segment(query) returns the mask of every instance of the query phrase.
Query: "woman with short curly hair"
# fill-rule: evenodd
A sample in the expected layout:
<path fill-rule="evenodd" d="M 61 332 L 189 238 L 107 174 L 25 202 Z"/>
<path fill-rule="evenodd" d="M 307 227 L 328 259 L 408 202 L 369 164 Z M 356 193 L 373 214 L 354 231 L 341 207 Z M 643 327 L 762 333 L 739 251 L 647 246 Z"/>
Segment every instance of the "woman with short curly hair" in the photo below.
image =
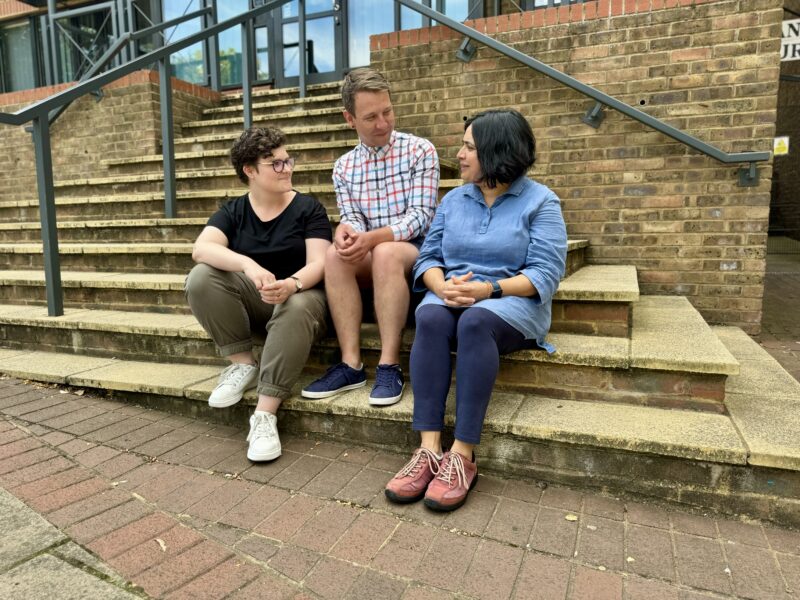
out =
<path fill-rule="evenodd" d="M 231 161 L 239 179 L 248 186 L 249 192 L 224 205 L 212 216 L 194 244 L 192 256 L 197 264 L 187 277 L 185 291 L 193 313 L 231 364 L 223 372 L 208 401 L 211 407 L 222 408 L 238 403 L 248 388 L 257 386 L 258 402 L 250 423 L 248 458 L 254 461 L 274 460 L 282 453 L 276 426 L 276 414 L 281 402 L 289 397 L 309 354 L 311 346 L 324 331 L 326 315 L 325 294 L 319 286 L 323 277 L 324 256 L 333 236 L 325 208 L 312 196 L 299 193 L 291 187 L 295 159 L 288 154 L 285 135 L 277 128 L 250 128 L 242 133 L 231 149 Z M 258 362 L 253 354 L 254 336 L 262 337 L 266 332 L 266 340 Z"/>

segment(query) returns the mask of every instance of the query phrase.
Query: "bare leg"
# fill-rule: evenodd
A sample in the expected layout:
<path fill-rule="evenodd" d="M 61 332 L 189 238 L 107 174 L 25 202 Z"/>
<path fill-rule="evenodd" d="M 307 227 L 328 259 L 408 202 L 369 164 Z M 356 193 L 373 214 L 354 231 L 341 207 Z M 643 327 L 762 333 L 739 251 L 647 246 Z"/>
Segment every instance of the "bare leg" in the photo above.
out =
<path fill-rule="evenodd" d="M 472 461 L 473 452 L 475 445 L 455 440 L 451 448 L 451 452 L 456 452 L 471 461 Z"/>
<path fill-rule="evenodd" d="M 360 329 L 362 318 L 362 303 L 357 279 L 369 273 L 371 259 L 370 254 L 358 264 L 352 264 L 342 261 L 333 245 L 327 250 L 325 265 L 325 285 L 329 308 L 335 327 L 343 361 L 351 367 L 356 369 L 361 366 L 360 342 Z"/>
<path fill-rule="evenodd" d="M 282 400 L 276 397 L 259 394 L 258 398 L 258 402 L 255 410 L 268 412 L 272 414 L 276 414 L 282 402 Z"/>
<path fill-rule="evenodd" d="M 433 452 L 438 456 L 441 456 L 442 452 L 442 445 L 441 443 L 442 435 L 440 431 L 421 431 L 421 446 Z"/>
<path fill-rule="evenodd" d="M 383 242 L 372 249 L 372 278 L 374 291 L 375 311 L 379 327 L 381 342 L 381 351 L 380 364 L 398 364 L 400 360 L 400 350 L 402 333 L 407 317 L 410 298 L 410 292 L 407 281 L 407 277 L 418 255 L 418 249 L 408 242 Z"/>
<path fill-rule="evenodd" d="M 248 351 L 228 355 L 226 358 L 235 364 L 242 364 L 255 365 L 256 362 L 253 356 L 252 352 Z"/>

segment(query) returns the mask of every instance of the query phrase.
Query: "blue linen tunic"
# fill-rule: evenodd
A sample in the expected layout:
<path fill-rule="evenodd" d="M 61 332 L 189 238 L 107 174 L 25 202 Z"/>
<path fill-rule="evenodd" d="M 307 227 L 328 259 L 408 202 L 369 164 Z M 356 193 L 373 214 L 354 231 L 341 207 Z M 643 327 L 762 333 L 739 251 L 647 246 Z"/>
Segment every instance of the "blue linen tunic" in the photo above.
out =
<path fill-rule="evenodd" d="M 492 207 L 487 207 L 478 185 L 466 184 L 448 192 L 438 208 L 413 269 L 413 287 L 415 291 L 427 290 L 421 277 L 428 269 L 438 267 L 443 270 L 446 279 L 472 271 L 472 280 L 492 282 L 522 274 L 530 280 L 538 292 L 536 297 L 509 296 L 478 301 L 474 305 L 491 311 L 550 353 L 555 349 L 544 341 L 551 322 L 552 298 L 565 271 L 567 248 L 567 234 L 557 195 L 547 187 L 524 176 L 513 182 L 507 191 L 496 199 Z M 419 305 L 432 304 L 444 305 L 444 301 L 429 290 Z"/>

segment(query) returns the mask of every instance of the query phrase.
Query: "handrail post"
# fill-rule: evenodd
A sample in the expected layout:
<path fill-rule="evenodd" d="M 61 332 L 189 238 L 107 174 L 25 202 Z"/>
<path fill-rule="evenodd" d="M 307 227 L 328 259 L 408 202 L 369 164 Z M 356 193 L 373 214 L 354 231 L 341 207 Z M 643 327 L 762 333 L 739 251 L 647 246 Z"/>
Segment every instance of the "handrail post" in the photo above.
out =
<path fill-rule="evenodd" d="M 298 0 L 298 40 L 299 50 L 298 54 L 299 60 L 299 96 L 301 99 L 306 97 L 306 64 L 307 60 L 306 51 L 306 32 L 305 9 L 305 0 Z"/>
<path fill-rule="evenodd" d="M 221 88 L 221 77 L 219 59 L 219 40 L 217 35 L 212 35 L 207 40 L 207 44 L 209 75 L 209 82 L 211 89 L 218 92 Z M 205 0 L 204 5 L 211 9 L 204 17 L 204 22 L 205 28 L 211 27 L 217 24 L 217 13 L 216 0 Z"/>
<path fill-rule="evenodd" d="M 53 171 L 48 114 L 46 110 L 35 116 L 32 121 L 33 127 L 32 131 L 36 164 L 36 170 L 44 264 L 48 312 L 48 316 L 60 316 L 64 315 L 63 298 L 58 242 L 53 181 Z"/>
<path fill-rule="evenodd" d="M 244 128 L 248 129 L 252 127 L 253 123 L 252 97 L 252 68 L 254 60 L 253 51 L 253 32 L 254 30 L 252 18 L 242 23 L 242 89 L 243 111 Z"/>
<path fill-rule="evenodd" d="M 160 58 L 158 64 L 159 74 L 162 141 L 162 149 L 164 176 L 165 213 L 166 218 L 177 218 L 175 165 L 174 160 L 174 143 L 172 97 L 170 56 Z"/>

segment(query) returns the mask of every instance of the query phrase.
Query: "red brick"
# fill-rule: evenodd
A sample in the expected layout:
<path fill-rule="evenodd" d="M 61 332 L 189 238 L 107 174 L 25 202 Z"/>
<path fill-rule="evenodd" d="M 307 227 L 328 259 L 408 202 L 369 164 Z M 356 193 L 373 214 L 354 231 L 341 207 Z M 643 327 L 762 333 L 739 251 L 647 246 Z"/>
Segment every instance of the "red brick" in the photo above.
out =
<path fill-rule="evenodd" d="M 270 559 L 269 564 L 272 568 L 293 580 L 298 581 L 304 579 L 321 558 L 320 554 L 310 550 L 289 545 L 285 545 Z"/>
<path fill-rule="evenodd" d="M 138 544 L 130 549 L 108 560 L 110 565 L 128 577 L 132 577 L 160 563 L 169 558 L 174 557 L 185 549 L 198 544 L 205 539 L 198 533 L 184 526 L 176 525 L 176 526 L 148 540 Z M 164 544 L 164 550 L 157 540 L 161 540 Z"/>
<path fill-rule="evenodd" d="M 633 576 L 628 578 L 625 584 L 625 596 L 626 600 L 683 600 L 679 595 L 678 588 L 662 582 L 645 579 Z M 688 600 L 688 597 L 683 597 Z"/>
<path fill-rule="evenodd" d="M 571 566 L 567 560 L 529 552 L 524 558 L 516 582 L 514 600 L 563 600 L 566 596 Z"/>
<path fill-rule="evenodd" d="M 392 534 L 400 522 L 393 517 L 365 511 L 361 513 L 356 520 L 342 536 L 330 552 L 331 556 L 366 565 L 371 561 L 386 541 Z"/>
<path fill-rule="evenodd" d="M 532 548 L 555 555 L 572 558 L 577 537 L 578 523 L 574 521 L 567 521 L 565 518 L 568 512 L 541 507 L 529 544 Z"/>
<path fill-rule="evenodd" d="M 259 484 L 236 480 L 227 480 L 225 484 L 198 502 L 184 510 L 190 515 L 214 522 L 235 506 L 259 489 Z"/>
<path fill-rule="evenodd" d="M 15 496 L 25 501 L 43 496 L 54 491 L 88 479 L 92 476 L 87 470 L 76 467 L 36 481 L 24 484 L 11 489 Z"/>
<path fill-rule="evenodd" d="M 106 446 L 96 446 L 76 456 L 76 460 L 84 466 L 91 468 L 120 454 L 120 451 Z"/>
<path fill-rule="evenodd" d="M 721 538 L 735 543 L 761 547 L 767 547 L 768 543 L 760 524 L 753 524 L 729 520 L 718 520 L 717 523 Z"/>
<path fill-rule="evenodd" d="M 161 464 L 155 476 L 135 488 L 134 491 L 151 502 L 156 502 L 160 499 L 196 477 L 196 472 L 190 469 L 178 466 Z"/>
<path fill-rule="evenodd" d="M 53 431 L 41 437 L 41 441 L 45 442 L 51 445 L 56 446 L 65 443 L 75 438 L 69 434 L 64 433 L 57 431 Z"/>
<path fill-rule="evenodd" d="M 773 554 L 769 550 L 737 544 L 727 544 L 725 548 L 736 594 L 745 598 L 784 598 L 785 588 L 777 562 Z"/>
<path fill-rule="evenodd" d="M 231 553 L 220 545 L 210 541 L 204 540 L 198 544 L 189 548 L 183 552 L 158 564 L 133 578 L 134 583 L 140 586 L 150 595 L 158 597 L 178 588 L 231 557 Z"/>
<path fill-rule="evenodd" d="M 290 498 L 256 528 L 255 532 L 274 539 L 285 541 L 292 537 L 298 530 L 324 506 L 324 501 L 315 498 L 298 495 Z"/>
<path fill-rule="evenodd" d="M 113 490 L 109 490 L 105 482 L 96 477 L 52 493 L 45 497 L 42 502 L 34 501 L 29 503 L 33 508 L 42 512 L 52 511 L 47 517 L 52 523 L 59 527 L 65 527 L 93 516 L 129 500 L 129 495 Z M 40 508 L 40 504 L 44 504 L 46 508 Z"/>
<path fill-rule="evenodd" d="M 355 582 L 352 586 L 348 595 L 348 600 L 373 600 L 377 598 L 389 600 L 400 599 L 407 586 L 407 583 L 374 571 L 366 570 L 362 574 Z"/>
<path fill-rule="evenodd" d="M 615 573 L 599 571 L 578 565 L 576 569 L 573 585 L 571 600 L 622 600 L 622 579 L 620 575 Z"/>
<path fill-rule="evenodd" d="M 304 580 L 304 587 L 324 598 L 344 598 L 348 590 L 365 570 L 360 567 L 324 556 L 316 565 L 312 571 Z"/>
<path fill-rule="evenodd" d="M 263 486 L 250 495 L 219 518 L 220 522 L 236 527 L 251 530 L 271 514 L 284 502 L 291 496 L 284 490 L 267 486 Z"/>
<path fill-rule="evenodd" d="M 139 500 L 132 500 L 120 505 L 70 527 L 66 531 L 71 537 L 83 545 L 99 537 L 140 519 L 153 512 L 151 508 Z"/>
<path fill-rule="evenodd" d="M 469 575 L 462 579 L 460 589 L 467 594 L 484 598 L 503 598 L 510 597 L 513 587 L 524 553 L 522 549 L 511 547 L 487 540 L 482 540 L 478 546 L 468 571 Z"/>
<path fill-rule="evenodd" d="M 452 592 L 457 592 L 464 576 L 471 577 L 468 571 L 480 541 L 479 538 L 462 536 L 448 531 L 439 530 L 415 572 L 413 579 L 429 585 L 446 589 Z M 446 577 L 441 576 L 446 573 Z"/>
<path fill-rule="evenodd" d="M 418 524 L 403 522 L 397 527 L 390 539 L 383 546 L 372 561 L 373 567 L 398 576 L 413 578 L 436 534 L 435 530 Z"/>
<path fill-rule="evenodd" d="M 5 430 L 0 433 L 0 446 L 2 446 L 21 439 L 28 437 L 28 434 L 23 431 L 23 430 L 10 426 L 10 428 Z"/>
<path fill-rule="evenodd" d="M 89 450 L 96 446 L 96 444 L 80 439 L 73 438 L 73 439 L 64 443 L 59 446 L 59 450 L 71 456 L 76 456 Z"/>
<path fill-rule="evenodd" d="M 499 503 L 490 523 L 485 532 L 486 537 L 519 546 L 524 546 L 528 541 L 538 513 L 538 507 L 524 502 L 503 498 Z"/>
<path fill-rule="evenodd" d="M 143 460 L 139 457 L 133 454 L 126 453 L 117 456 L 95 466 L 94 470 L 106 477 L 112 479 L 116 479 L 138 467 L 143 464 Z"/>
<path fill-rule="evenodd" d="M 159 507 L 167 511 L 179 513 L 184 511 L 190 506 L 209 495 L 214 493 L 217 489 L 225 484 L 225 479 L 207 474 L 199 474 L 196 477 L 167 495 L 158 500 Z"/>
<path fill-rule="evenodd" d="M 261 569 L 249 563 L 235 559 L 230 559 L 190 582 L 167 596 L 168 600 L 212 600 L 221 599 L 238 590 L 257 578 L 261 573 Z"/>
<path fill-rule="evenodd" d="M 585 515 L 580 522 L 581 534 L 580 532 L 577 559 L 584 563 L 601 566 L 620 571 L 624 565 L 624 524 L 620 522 L 589 515 Z"/>
<path fill-rule="evenodd" d="M 668 531 L 634 525 L 629 525 L 626 535 L 626 560 L 627 570 L 649 577 L 671 580 L 676 580 L 671 538 Z M 634 559 L 628 562 L 628 558 Z"/>
<path fill-rule="evenodd" d="M 267 598 L 271 599 L 280 600 L 291 598 L 299 600 L 297 595 L 299 588 L 293 586 L 284 579 L 268 575 L 263 575 L 251 583 L 247 586 L 231 595 L 228 600 L 263 600 Z"/>
<path fill-rule="evenodd" d="M 732 594 L 730 581 L 724 571 L 728 567 L 718 541 L 676 533 L 674 539 L 677 563 L 677 569 L 682 583 L 695 587 L 725 594 Z"/>
<path fill-rule="evenodd" d="M 274 542 L 256 534 L 252 534 L 245 537 L 238 542 L 235 547 L 238 552 L 247 554 L 259 561 L 263 562 L 267 562 L 277 553 L 280 548 L 277 542 Z"/>
<path fill-rule="evenodd" d="M 5 408 L 3 412 L 8 415 L 18 416 L 24 419 L 26 414 L 35 412 L 44 409 L 59 405 L 65 402 L 62 397 L 54 396 L 49 396 L 47 397 L 41 398 L 25 403 Z"/>
<path fill-rule="evenodd" d="M 322 553 L 327 553 L 359 515 L 359 509 L 349 507 L 337 504 L 327 504 L 302 527 L 291 539 L 291 543 Z"/>
<path fill-rule="evenodd" d="M 88 544 L 88 548 L 106 560 L 114 557 L 132 548 L 153 538 L 175 526 L 176 521 L 163 513 L 157 512 L 145 516 L 113 531 L 108 532 Z"/>
<path fill-rule="evenodd" d="M 0 447 L 0 460 L 4 462 L 0 464 L 0 468 L 2 468 L 6 460 L 17 455 L 22 454 L 31 450 L 42 447 L 41 442 L 31 437 L 27 437 L 22 439 L 11 442 Z M 2 472 L 7 472 L 13 469 L 3 469 Z"/>

